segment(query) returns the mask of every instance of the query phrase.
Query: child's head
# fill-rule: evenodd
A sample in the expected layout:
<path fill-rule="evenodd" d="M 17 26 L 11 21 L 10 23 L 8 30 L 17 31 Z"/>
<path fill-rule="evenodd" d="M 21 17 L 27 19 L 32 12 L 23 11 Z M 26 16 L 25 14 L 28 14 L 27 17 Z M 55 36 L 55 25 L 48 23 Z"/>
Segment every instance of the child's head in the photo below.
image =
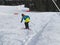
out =
<path fill-rule="evenodd" d="M 26 16 L 23 14 L 22 12 L 22 16 Z"/>

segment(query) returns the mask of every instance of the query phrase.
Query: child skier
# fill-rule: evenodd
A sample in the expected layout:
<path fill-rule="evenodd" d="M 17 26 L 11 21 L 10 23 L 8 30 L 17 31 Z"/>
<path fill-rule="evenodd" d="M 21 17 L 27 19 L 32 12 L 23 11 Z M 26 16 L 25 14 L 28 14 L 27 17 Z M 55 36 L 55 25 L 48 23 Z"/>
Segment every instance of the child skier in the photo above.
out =
<path fill-rule="evenodd" d="M 28 15 L 22 14 L 21 17 L 22 15 L 21 24 L 23 20 L 25 20 L 25 24 L 24 22 L 25 26 L 25 29 L 29 29 L 29 27 L 30 17 Z"/>

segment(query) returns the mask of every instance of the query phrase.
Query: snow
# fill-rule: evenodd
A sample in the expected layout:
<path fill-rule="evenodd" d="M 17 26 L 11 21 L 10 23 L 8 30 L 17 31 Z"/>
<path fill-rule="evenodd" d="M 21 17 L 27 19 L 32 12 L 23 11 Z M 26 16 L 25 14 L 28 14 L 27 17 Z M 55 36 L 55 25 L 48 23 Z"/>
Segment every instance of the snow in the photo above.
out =
<path fill-rule="evenodd" d="M 11 6 L 12 7 L 8 10 L 7 10 L 9 6 L 4 9 L 3 10 L 2 6 L 0 6 L 0 45 L 60 45 L 60 12 L 24 12 L 20 11 L 16 8 L 14 8 Z M 23 13 L 30 16 L 31 20 L 31 23 L 30 21 L 29 25 L 31 29 L 31 32 L 30 30 L 26 30 L 25 28 L 25 30 L 21 28 L 24 28 L 24 22 L 22 23 L 20 22 L 21 18 L 21 14 Z M 15 13 L 19 13 L 17 15 L 13 14 Z"/>

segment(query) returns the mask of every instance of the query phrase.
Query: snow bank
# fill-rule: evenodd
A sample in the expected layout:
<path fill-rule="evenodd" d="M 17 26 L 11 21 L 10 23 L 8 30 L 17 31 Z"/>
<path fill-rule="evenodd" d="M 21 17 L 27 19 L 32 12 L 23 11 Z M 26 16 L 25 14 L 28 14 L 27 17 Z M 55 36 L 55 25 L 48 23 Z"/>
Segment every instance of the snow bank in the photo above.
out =
<path fill-rule="evenodd" d="M 16 12 L 20 12 L 18 11 L 23 12 L 29 11 L 29 8 L 23 7 L 26 5 L 19 5 L 17 6 L 0 6 L 0 12 L 9 13 Z"/>

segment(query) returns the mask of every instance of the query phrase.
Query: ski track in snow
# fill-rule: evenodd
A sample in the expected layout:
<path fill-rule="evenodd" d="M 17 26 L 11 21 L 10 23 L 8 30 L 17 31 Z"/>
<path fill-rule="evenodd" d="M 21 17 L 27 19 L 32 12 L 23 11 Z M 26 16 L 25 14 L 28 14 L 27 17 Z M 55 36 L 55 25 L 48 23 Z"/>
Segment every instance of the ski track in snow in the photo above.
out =
<path fill-rule="evenodd" d="M 46 21 L 46 25 L 45 23 L 44 25 L 40 31 L 35 34 L 30 37 L 32 38 L 29 38 L 29 39 L 25 45 L 36 45 L 36 44 L 38 41 L 44 30 L 46 26 L 50 23 L 51 19 L 47 22 Z M 33 43 L 32 44 L 32 42 L 33 42 Z"/>

